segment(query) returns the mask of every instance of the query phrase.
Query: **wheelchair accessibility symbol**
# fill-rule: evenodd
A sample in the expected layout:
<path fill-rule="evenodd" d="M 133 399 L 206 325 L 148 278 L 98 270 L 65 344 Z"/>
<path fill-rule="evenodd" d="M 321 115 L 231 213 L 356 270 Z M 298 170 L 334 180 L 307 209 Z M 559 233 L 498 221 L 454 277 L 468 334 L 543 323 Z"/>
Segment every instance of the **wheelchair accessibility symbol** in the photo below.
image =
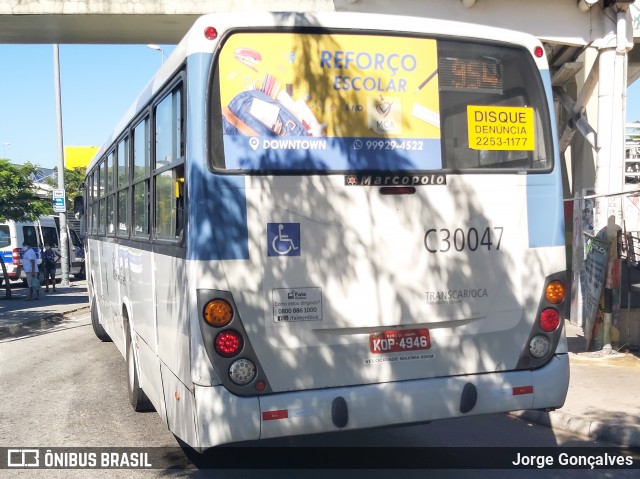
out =
<path fill-rule="evenodd" d="M 300 256 L 300 223 L 267 223 L 268 256 Z"/>

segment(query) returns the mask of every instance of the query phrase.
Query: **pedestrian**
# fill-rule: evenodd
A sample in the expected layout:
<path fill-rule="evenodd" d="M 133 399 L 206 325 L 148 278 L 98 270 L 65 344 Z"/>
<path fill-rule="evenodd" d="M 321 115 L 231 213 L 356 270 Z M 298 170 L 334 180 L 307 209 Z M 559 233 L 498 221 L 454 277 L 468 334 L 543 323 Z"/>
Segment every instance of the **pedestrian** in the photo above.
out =
<path fill-rule="evenodd" d="M 50 244 L 46 243 L 45 245 L 45 249 L 42 256 L 42 263 L 44 267 L 44 277 L 45 293 L 49 293 L 49 280 L 51 280 L 52 287 L 53 293 L 56 293 L 56 264 L 57 260 L 61 258 L 61 255 L 56 251 L 52 249 Z"/>
<path fill-rule="evenodd" d="M 38 275 L 38 258 L 36 253 L 31 245 L 25 241 L 23 244 L 23 254 L 22 261 L 23 267 L 26 277 L 28 289 L 28 301 L 35 299 L 39 299 L 39 293 L 34 299 L 33 279 Z"/>

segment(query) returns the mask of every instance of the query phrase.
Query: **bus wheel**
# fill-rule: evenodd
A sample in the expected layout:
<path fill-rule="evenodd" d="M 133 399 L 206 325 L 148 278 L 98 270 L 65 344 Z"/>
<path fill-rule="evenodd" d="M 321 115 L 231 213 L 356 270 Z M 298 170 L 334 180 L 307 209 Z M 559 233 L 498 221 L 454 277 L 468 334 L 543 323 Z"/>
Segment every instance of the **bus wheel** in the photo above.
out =
<path fill-rule="evenodd" d="M 91 321 L 94 332 L 97 338 L 104 342 L 110 342 L 111 338 L 99 322 L 99 320 L 96 301 L 94 296 L 91 305 Z"/>
<path fill-rule="evenodd" d="M 130 336 L 127 337 L 127 351 L 126 355 L 128 388 L 128 393 L 130 402 L 135 412 L 151 411 L 154 410 L 153 406 L 147 396 L 139 385 L 139 381 L 135 359 L 133 342 Z"/>

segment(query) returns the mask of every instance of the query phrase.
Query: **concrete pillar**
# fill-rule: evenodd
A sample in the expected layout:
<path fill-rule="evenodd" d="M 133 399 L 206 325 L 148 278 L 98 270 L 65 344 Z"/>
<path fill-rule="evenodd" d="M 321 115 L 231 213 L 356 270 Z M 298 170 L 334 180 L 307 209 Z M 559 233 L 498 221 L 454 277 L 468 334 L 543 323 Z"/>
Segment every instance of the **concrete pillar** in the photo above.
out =
<path fill-rule="evenodd" d="M 617 248 L 617 234 L 622 224 L 622 197 L 613 195 L 622 193 L 623 189 L 625 116 L 626 112 L 627 34 L 627 12 L 622 9 L 616 13 L 615 31 L 604 38 L 600 48 L 599 60 L 598 119 L 598 147 L 595 184 L 596 195 L 601 195 L 596 199 L 594 225 L 596 234 L 604 232 L 611 243 L 607 278 L 604 287 L 605 305 L 603 331 L 603 345 L 605 350 L 611 350 L 611 341 L 610 334 L 612 322 L 619 309 L 620 297 L 620 265 Z"/>

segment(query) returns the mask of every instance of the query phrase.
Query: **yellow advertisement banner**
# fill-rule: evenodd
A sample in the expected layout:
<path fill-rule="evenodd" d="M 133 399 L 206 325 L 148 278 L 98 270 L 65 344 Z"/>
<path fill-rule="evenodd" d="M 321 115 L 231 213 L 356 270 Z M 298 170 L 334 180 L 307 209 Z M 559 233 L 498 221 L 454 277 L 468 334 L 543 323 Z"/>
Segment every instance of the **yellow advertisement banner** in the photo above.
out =
<path fill-rule="evenodd" d="M 527 107 L 474 106 L 470 104 L 467 108 L 468 140 L 470 149 L 481 150 L 534 150 L 535 144 L 534 119 L 533 108 Z"/>
<path fill-rule="evenodd" d="M 225 130 L 225 135 L 242 134 L 246 136 L 287 135 L 339 138 L 401 138 L 440 139 L 440 122 L 436 40 L 369 35 L 276 33 L 235 33 L 224 44 L 219 57 L 220 96 L 223 116 L 236 128 Z"/>
<path fill-rule="evenodd" d="M 86 167 L 96 154 L 101 147 L 95 146 L 65 146 L 64 149 L 65 167 L 68 169 L 72 169 L 82 167 Z"/>

